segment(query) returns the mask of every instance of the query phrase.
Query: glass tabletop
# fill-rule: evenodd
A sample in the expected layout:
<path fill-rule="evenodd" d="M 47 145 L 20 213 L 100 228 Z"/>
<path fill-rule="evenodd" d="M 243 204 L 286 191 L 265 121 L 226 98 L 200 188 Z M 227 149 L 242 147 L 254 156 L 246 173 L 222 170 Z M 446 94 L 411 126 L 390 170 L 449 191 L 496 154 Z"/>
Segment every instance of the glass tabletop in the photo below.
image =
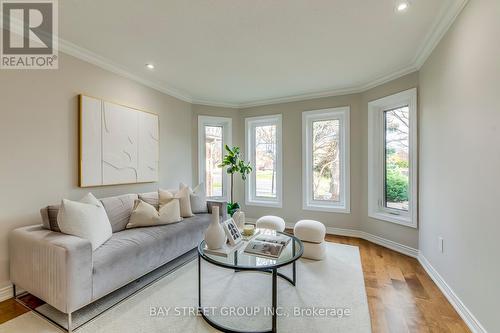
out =
<path fill-rule="evenodd" d="M 301 257 L 303 253 L 303 244 L 299 239 L 292 235 L 282 232 L 266 229 L 256 229 L 255 234 L 247 240 L 243 240 L 237 249 L 224 256 L 214 254 L 207 250 L 205 240 L 200 243 L 198 247 L 198 251 L 201 257 L 207 261 L 216 265 L 239 270 L 265 270 L 285 266 L 295 261 Z M 247 253 L 245 250 L 249 242 L 266 235 L 275 236 L 283 236 L 289 240 L 288 244 L 284 247 L 279 257 L 275 258 L 268 257 Z"/>

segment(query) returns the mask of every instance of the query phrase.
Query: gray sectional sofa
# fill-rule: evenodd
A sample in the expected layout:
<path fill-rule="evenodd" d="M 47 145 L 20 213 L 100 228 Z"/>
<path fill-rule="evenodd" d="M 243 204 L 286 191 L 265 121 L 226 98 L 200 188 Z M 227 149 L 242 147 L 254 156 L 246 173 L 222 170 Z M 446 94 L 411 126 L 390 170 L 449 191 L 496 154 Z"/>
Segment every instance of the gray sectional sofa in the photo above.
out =
<path fill-rule="evenodd" d="M 138 194 L 131 194 L 101 199 L 112 226 L 113 237 L 93 252 L 88 240 L 55 231 L 58 206 L 49 206 L 41 210 L 43 224 L 25 227 L 14 230 L 9 238 L 10 262 L 10 276 L 13 284 L 39 298 L 64 313 L 69 314 L 85 306 L 169 262 L 196 247 L 202 239 L 210 220 L 211 207 L 215 204 L 221 206 L 222 219 L 225 218 L 226 207 L 224 202 L 207 201 L 207 213 L 198 214 L 175 224 L 131 229 L 125 229 L 133 207 L 134 201 L 138 198 L 157 206 L 158 202 L 157 192 Z"/>

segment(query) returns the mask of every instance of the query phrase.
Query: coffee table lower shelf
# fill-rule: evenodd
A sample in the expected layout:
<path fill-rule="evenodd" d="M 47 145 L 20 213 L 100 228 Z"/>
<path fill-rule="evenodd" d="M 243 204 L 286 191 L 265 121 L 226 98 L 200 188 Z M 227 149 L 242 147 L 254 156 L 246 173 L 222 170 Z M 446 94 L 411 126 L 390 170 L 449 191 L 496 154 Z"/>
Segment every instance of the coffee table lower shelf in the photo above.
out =
<path fill-rule="evenodd" d="M 262 331 L 245 331 L 232 328 L 219 324 L 208 316 L 207 316 L 201 301 L 202 297 L 202 284 L 201 259 L 202 259 L 219 267 L 225 267 L 217 264 L 216 260 L 209 260 L 198 252 L 198 311 L 206 322 L 214 328 L 227 333 L 277 333 L 277 315 L 276 311 L 277 307 L 277 278 L 278 276 L 286 280 L 294 286 L 296 285 L 296 259 L 291 262 L 293 274 L 291 278 L 277 271 L 278 267 L 271 268 L 263 267 L 239 267 L 236 269 L 233 268 L 235 273 L 249 271 L 270 273 L 272 276 L 272 305 L 271 309 L 272 317 L 272 326 L 270 330 Z M 234 257 L 234 265 L 237 266 L 238 262 L 238 256 L 236 251 Z M 293 251 L 295 257 L 295 245 Z M 301 246 L 300 252 L 302 252 L 302 248 Z M 298 259 L 302 253 L 296 258 Z"/>

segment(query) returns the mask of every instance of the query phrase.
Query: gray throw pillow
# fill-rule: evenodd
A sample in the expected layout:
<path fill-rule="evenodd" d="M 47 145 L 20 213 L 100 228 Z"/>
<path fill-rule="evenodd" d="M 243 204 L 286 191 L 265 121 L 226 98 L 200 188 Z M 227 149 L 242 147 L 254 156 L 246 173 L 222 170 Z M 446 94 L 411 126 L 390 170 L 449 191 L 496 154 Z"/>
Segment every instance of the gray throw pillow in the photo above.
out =
<path fill-rule="evenodd" d="M 41 209 L 40 212 L 42 219 L 42 224 L 44 228 L 53 231 L 57 232 L 61 232 L 57 221 L 57 217 L 60 206 L 61 205 L 50 205 Z"/>

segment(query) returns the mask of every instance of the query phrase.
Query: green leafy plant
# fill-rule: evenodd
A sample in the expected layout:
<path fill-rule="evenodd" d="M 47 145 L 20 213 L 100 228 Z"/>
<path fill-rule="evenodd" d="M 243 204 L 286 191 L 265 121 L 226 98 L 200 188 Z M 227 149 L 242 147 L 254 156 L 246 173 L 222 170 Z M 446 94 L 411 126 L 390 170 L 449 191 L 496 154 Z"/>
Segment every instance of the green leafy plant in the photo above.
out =
<path fill-rule="evenodd" d="M 249 162 L 246 162 L 240 158 L 240 148 L 236 146 L 232 148 L 227 145 L 225 145 L 226 154 L 224 155 L 223 160 L 219 167 L 226 167 L 227 174 L 230 174 L 230 201 L 228 204 L 228 213 L 232 216 L 236 210 L 240 208 L 240 203 L 234 202 L 233 198 L 234 190 L 233 191 L 234 175 L 235 173 L 239 173 L 243 181 L 247 180 L 247 175 L 252 171 L 252 167 L 251 167 Z"/>
<path fill-rule="evenodd" d="M 389 169 L 386 175 L 387 182 L 386 187 L 386 200 L 393 202 L 402 202 L 408 200 L 408 178 L 399 172 L 399 170 Z"/>

